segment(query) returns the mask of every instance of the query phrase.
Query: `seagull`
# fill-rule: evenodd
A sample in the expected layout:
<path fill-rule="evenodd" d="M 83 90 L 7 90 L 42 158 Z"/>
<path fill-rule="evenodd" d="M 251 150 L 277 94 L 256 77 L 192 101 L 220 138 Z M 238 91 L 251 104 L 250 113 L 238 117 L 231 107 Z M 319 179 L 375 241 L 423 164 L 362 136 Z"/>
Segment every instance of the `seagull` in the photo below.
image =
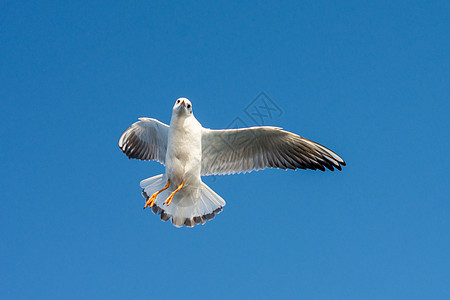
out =
<path fill-rule="evenodd" d="M 201 180 L 201 176 L 244 173 L 267 168 L 294 169 L 308 169 L 325 171 L 326 168 L 332 171 L 346 165 L 342 158 L 324 146 L 278 127 L 264 126 L 234 129 L 213 130 L 204 128 L 193 115 L 192 104 L 187 98 L 178 98 L 173 106 L 170 126 L 155 119 L 142 117 L 123 132 L 119 140 L 119 147 L 129 159 L 152 160 L 158 161 L 165 166 L 165 173 L 141 181 L 142 194 L 146 200 L 144 208 L 148 207 L 164 221 L 170 220 L 175 227 L 193 227 L 197 224 L 204 224 L 215 217 L 225 205 L 225 201 Z"/>

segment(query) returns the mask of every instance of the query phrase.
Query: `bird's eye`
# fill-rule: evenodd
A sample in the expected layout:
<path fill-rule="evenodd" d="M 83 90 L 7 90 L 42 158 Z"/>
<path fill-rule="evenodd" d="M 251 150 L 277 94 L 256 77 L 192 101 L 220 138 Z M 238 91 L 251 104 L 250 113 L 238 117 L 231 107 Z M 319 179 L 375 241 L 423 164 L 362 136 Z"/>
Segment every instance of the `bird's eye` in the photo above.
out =
<path fill-rule="evenodd" d="M 177 103 L 180 103 L 180 100 L 177 100 Z"/>
<path fill-rule="evenodd" d="M 192 106 L 189 104 L 187 104 L 187 108 L 190 108 Z"/>

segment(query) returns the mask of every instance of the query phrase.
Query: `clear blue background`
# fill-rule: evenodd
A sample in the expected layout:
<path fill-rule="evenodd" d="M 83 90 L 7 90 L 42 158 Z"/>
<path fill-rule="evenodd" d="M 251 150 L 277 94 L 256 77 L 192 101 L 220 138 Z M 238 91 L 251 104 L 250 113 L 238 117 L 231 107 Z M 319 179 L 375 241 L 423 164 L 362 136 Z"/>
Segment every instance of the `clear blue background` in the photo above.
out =
<path fill-rule="evenodd" d="M 1 1 L 0 6 L 1 188 L 0 299 L 199 297 L 299 297 L 313 299 L 450 299 L 449 176 L 450 22 L 448 1 L 356 1 L 270 2 L 188 1 L 168 4 L 145 1 L 124 2 L 90 1 L 84 3 L 37 1 Z M 228 202 L 222 213 L 202 227 L 177 229 L 143 208 L 139 180 L 164 172 L 159 163 L 128 160 L 117 147 L 119 135 L 141 115 L 169 122 L 173 103 L 179 97 L 187 97 L 193 102 L 194 114 L 206 128 L 225 128 L 263 90 L 284 112 L 272 123 L 332 148 L 349 163 L 342 172 L 268 170 L 244 175 L 205 178 L 205 182 Z"/>

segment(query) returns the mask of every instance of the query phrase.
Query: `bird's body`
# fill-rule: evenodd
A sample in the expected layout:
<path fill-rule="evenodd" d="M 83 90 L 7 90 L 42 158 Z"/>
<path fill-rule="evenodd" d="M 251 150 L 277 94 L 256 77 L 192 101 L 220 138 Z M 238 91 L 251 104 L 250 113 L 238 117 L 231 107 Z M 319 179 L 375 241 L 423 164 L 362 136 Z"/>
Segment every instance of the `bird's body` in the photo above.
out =
<path fill-rule="evenodd" d="M 166 164 L 166 175 L 170 179 L 171 185 L 178 187 L 184 179 L 184 186 L 198 187 L 201 181 L 201 137 L 202 127 L 201 125 L 192 114 L 188 116 L 177 114 L 173 114 L 171 119 L 168 140 L 168 145 L 166 157 L 168 158 Z"/>
<path fill-rule="evenodd" d="M 221 211 L 226 202 L 201 180 L 201 176 L 212 175 L 232 174 L 267 168 L 296 169 L 319 169 L 323 171 L 327 168 L 331 170 L 335 168 L 341 170 L 341 165 L 345 166 L 345 162 L 335 153 L 321 145 L 276 127 L 265 126 L 239 129 L 213 130 L 203 128 L 193 115 L 191 102 L 185 98 L 178 98 L 174 106 L 170 126 L 151 118 L 141 118 L 123 133 L 119 141 L 119 146 L 128 157 L 144 160 L 157 160 L 166 166 L 165 173 L 140 181 L 146 201 L 145 207 L 151 207 L 154 213 L 160 214 L 162 220 L 166 221 L 170 219 L 175 226 L 180 227 L 184 225 L 192 227 L 196 224 L 203 224 Z"/>

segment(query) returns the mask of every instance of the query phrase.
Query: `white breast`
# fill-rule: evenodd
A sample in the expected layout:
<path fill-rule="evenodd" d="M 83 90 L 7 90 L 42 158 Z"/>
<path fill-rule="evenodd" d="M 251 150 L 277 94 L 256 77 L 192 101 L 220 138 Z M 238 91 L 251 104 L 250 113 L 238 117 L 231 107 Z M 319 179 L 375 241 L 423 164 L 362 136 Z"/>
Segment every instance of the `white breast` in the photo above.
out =
<path fill-rule="evenodd" d="M 168 140 L 168 145 L 166 157 L 166 173 L 171 181 L 171 186 L 174 187 L 178 186 L 184 180 L 186 187 L 190 186 L 194 187 L 200 184 L 201 160 L 201 125 L 192 115 L 184 118 L 173 118 L 170 125 Z"/>

